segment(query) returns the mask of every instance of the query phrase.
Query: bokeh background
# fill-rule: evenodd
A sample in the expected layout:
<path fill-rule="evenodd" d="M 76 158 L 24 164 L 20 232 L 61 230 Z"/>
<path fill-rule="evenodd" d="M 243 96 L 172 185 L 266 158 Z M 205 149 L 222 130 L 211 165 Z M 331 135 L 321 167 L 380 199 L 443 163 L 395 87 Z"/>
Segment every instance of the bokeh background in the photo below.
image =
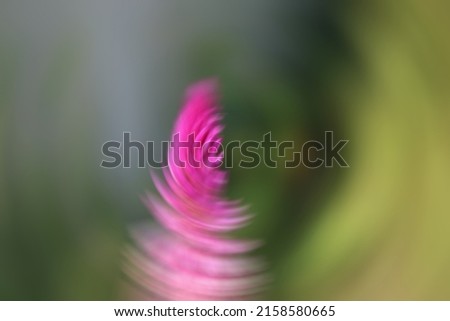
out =
<path fill-rule="evenodd" d="M 226 140 L 258 139 L 269 130 L 276 139 L 294 140 L 299 146 L 308 139 L 322 139 L 325 130 L 332 130 L 339 139 L 350 139 L 343 154 L 351 168 L 293 169 L 259 167 L 253 170 L 232 168 L 229 195 L 249 202 L 256 218 L 239 236 L 264 240 L 264 246 L 257 252 L 267 260 L 272 281 L 263 298 L 273 300 L 450 300 L 450 78 L 449 1 L 377 0 L 360 1 L 300 0 L 189 1 L 155 0 L 0 1 L 0 300 L 101 300 L 126 299 L 121 290 L 125 281 L 121 268 L 124 246 L 129 243 L 128 226 L 152 220 L 138 197 L 153 188 L 147 169 L 101 169 L 101 145 L 108 140 L 120 140 L 124 131 L 130 131 L 134 140 L 167 140 L 187 85 L 204 77 L 217 76 L 221 83 L 226 125 Z"/>

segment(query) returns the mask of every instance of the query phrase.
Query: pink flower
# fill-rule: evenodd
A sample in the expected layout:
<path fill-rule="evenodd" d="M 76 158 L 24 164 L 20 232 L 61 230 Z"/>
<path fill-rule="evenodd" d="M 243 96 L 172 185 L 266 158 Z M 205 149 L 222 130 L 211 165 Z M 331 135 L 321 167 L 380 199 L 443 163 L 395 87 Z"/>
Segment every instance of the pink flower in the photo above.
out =
<path fill-rule="evenodd" d="M 204 80 L 190 87 L 187 91 L 184 105 L 175 124 L 172 135 L 172 142 L 190 142 L 182 148 L 169 148 L 169 166 L 163 170 L 163 180 L 152 174 L 152 179 L 162 199 L 149 194 L 143 198 L 144 203 L 163 228 L 141 229 L 134 234 L 139 250 L 128 251 L 130 263 L 127 267 L 127 272 L 148 294 L 147 299 L 182 300 L 231 300 L 252 299 L 260 292 L 264 282 L 261 265 L 257 260 L 248 257 L 248 252 L 258 246 L 258 242 L 236 240 L 226 235 L 247 223 L 250 217 L 245 214 L 246 208 L 235 201 L 227 200 L 224 196 L 224 190 L 227 184 L 227 172 L 217 166 L 223 159 L 223 151 L 218 147 L 222 142 L 221 133 L 223 129 L 217 95 L 217 85 L 215 80 Z M 208 154 L 209 164 L 204 160 Z"/>

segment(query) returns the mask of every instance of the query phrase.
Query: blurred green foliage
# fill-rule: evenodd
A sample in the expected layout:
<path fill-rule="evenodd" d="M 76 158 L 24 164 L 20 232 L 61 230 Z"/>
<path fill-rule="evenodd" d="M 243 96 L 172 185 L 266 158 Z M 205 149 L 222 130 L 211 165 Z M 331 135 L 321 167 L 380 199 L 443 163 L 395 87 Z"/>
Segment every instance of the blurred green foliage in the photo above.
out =
<path fill-rule="evenodd" d="M 221 80 L 227 140 L 259 139 L 270 130 L 276 139 L 294 140 L 299 147 L 307 139 L 321 139 L 325 130 L 333 130 L 337 138 L 351 140 L 343 153 L 351 168 L 292 169 L 259 167 L 251 170 L 232 168 L 229 195 L 249 202 L 256 219 L 238 236 L 262 239 L 265 245 L 257 252 L 267 259 L 272 281 L 264 298 L 290 300 L 448 300 L 450 296 L 450 207 L 448 194 L 450 177 L 449 123 L 450 43 L 447 36 L 449 3 L 438 0 L 429 2 L 372 0 L 362 3 L 355 1 L 231 1 L 231 5 L 212 1 L 131 3 L 125 7 L 120 1 L 65 4 L 43 1 L 0 4 L 0 300 L 57 300 L 122 299 L 124 278 L 121 271 L 123 247 L 128 243 L 128 226 L 152 219 L 139 200 L 139 195 L 152 188 L 147 169 L 100 169 L 102 142 L 119 138 L 126 129 L 145 141 L 167 139 L 185 87 L 201 77 L 215 75 Z"/>

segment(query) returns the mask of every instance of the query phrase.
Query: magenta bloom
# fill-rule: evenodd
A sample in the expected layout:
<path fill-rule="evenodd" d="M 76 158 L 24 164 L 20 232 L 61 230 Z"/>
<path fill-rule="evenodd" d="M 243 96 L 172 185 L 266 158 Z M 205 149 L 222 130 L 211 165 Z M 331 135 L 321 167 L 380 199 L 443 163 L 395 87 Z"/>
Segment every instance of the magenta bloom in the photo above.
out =
<path fill-rule="evenodd" d="M 222 142 L 221 133 L 223 129 L 217 95 L 217 83 L 213 80 L 205 80 L 190 87 L 187 91 L 184 105 L 175 124 L 172 135 L 172 142 L 182 142 L 183 146 L 171 146 L 168 157 L 169 166 L 163 170 L 163 180 L 151 175 L 161 198 L 149 194 L 143 200 L 149 210 L 160 223 L 161 228 L 141 229 L 134 234 L 139 249 L 128 252 L 132 263 L 127 266 L 127 271 L 137 284 L 145 290 L 148 299 L 181 300 L 231 300 L 252 299 L 260 292 L 263 282 L 260 265 L 257 260 L 248 257 L 248 252 L 258 246 L 257 242 L 244 241 L 231 238 L 228 233 L 241 227 L 248 222 L 249 216 L 245 214 L 246 208 L 235 201 L 226 200 L 223 193 L 227 183 L 227 172 L 217 166 L 223 159 L 223 153 L 219 146 Z"/>

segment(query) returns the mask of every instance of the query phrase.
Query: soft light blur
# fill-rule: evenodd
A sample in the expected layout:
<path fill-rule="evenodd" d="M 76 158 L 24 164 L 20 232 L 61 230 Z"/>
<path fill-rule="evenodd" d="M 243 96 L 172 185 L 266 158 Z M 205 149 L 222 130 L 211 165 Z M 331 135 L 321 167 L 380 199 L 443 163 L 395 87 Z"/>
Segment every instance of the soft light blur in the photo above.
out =
<path fill-rule="evenodd" d="M 229 195 L 249 203 L 256 219 L 240 234 L 265 241 L 258 254 L 267 259 L 272 280 L 266 299 L 303 300 L 391 300 L 450 300 L 450 143 L 450 53 L 448 3 L 444 1 L 371 0 L 366 2 L 321 0 L 170 1 L 64 1 L 42 0 L 34 1 L 3 1 L 0 5 L 0 299 L 48 300 L 124 299 L 123 249 L 130 241 L 128 226 L 152 220 L 138 196 L 153 188 L 147 169 L 101 169 L 101 145 L 108 140 L 120 140 L 124 131 L 130 131 L 133 140 L 168 140 L 186 86 L 202 77 L 217 76 L 221 81 L 227 140 L 259 139 L 269 130 L 276 139 L 294 140 L 298 147 L 308 139 L 322 139 L 325 130 L 333 130 L 337 139 L 350 139 L 343 154 L 351 168 L 291 169 L 280 168 L 232 169 Z"/>

